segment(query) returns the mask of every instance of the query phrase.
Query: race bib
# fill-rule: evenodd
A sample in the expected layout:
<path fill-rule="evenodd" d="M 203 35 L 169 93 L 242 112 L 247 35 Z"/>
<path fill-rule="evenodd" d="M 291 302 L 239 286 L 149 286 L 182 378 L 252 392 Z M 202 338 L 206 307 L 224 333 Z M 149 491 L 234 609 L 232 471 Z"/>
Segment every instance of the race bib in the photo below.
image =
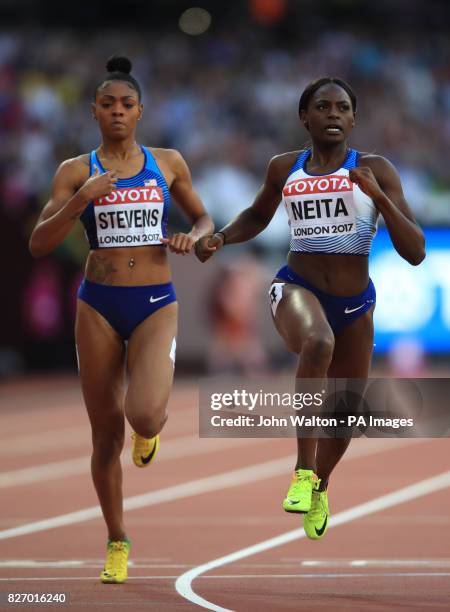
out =
<path fill-rule="evenodd" d="M 94 200 L 95 218 L 99 248 L 103 248 L 123 246 L 141 246 L 161 244 L 162 232 L 162 222 L 164 206 L 164 198 L 162 189 L 156 186 L 114 189 L 108 196 Z"/>
<path fill-rule="evenodd" d="M 347 176 L 331 175 L 332 176 L 312 177 L 302 178 L 286 184 L 283 190 L 283 197 L 290 224 L 292 238 L 297 239 L 352 234 L 356 232 L 356 220 L 353 193 L 353 184 Z"/>

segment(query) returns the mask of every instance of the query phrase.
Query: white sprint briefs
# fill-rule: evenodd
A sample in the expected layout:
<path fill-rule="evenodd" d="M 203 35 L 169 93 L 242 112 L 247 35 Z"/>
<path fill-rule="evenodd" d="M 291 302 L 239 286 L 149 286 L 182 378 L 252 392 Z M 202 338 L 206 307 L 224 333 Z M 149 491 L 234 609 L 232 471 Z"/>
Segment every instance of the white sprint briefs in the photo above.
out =
<path fill-rule="evenodd" d="M 283 289 L 286 283 L 282 282 L 274 282 L 271 286 L 269 292 L 269 299 L 273 317 L 275 317 L 276 312 L 278 305 L 281 300 L 283 296 Z"/>

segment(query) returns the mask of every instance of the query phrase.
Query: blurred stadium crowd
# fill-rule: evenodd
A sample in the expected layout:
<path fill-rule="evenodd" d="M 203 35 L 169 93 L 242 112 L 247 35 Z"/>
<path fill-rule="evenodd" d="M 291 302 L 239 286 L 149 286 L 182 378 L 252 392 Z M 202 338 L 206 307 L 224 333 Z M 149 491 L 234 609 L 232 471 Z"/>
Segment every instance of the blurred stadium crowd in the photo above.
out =
<path fill-rule="evenodd" d="M 142 86 L 145 109 L 138 140 L 147 145 L 180 149 L 192 171 L 195 186 L 219 227 L 251 202 L 262 180 L 271 155 L 302 147 L 307 141 L 307 133 L 300 128 L 297 111 L 300 93 L 310 80 L 323 75 L 336 75 L 350 82 L 358 97 L 357 125 L 350 143 L 356 148 L 386 155 L 399 169 L 408 199 L 420 222 L 427 224 L 450 224 L 448 154 L 450 139 L 450 39 L 441 34 L 419 37 L 416 30 L 399 32 L 388 26 L 382 36 L 366 26 L 364 30 L 331 28 L 315 32 L 307 43 L 293 36 L 273 36 L 268 28 L 218 28 L 194 39 L 175 31 L 140 31 L 109 29 L 83 35 L 81 31 L 53 30 L 50 36 L 40 28 L 0 32 L 0 214 L 4 237 L 2 246 L 15 270 L 5 274 L 17 298 L 13 299 L 2 325 L 3 347 L 26 341 L 32 325 L 23 321 L 24 308 L 39 295 L 39 282 L 69 288 L 73 297 L 86 249 L 80 227 L 51 261 L 32 263 L 26 251 L 27 238 L 39 212 L 48 197 L 52 177 L 60 161 L 98 147 L 99 136 L 89 111 L 95 88 L 104 76 L 106 59 L 114 52 L 125 53 L 133 60 L 133 73 Z M 272 226 L 257 241 L 262 252 L 281 253 L 288 247 L 286 223 L 281 209 Z M 70 305 L 57 316 L 51 312 L 55 305 L 44 301 L 40 316 L 48 319 L 48 330 L 60 337 Z M 181 228 L 183 220 L 175 215 L 173 223 Z M 58 274 L 47 272 L 57 266 Z"/>
<path fill-rule="evenodd" d="M 55 168 L 62 160 L 98 146 L 98 133 L 89 113 L 95 87 L 105 75 L 105 60 L 115 50 L 125 49 L 133 60 L 135 76 L 142 84 L 146 109 L 139 136 L 146 145 L 178 148 L 189 162 L 198 186 L 207 190 L 209 181 L 223 185 L 206 203 L 218 215 L 224 207 L 216 198 L 237 200 L 238 208 L 250 201 L 256 184 L 261 182 L 269 158 L 279 152 L 299 148 L 308 138 L 298 124 L 297 108 L 300 91 L 312 79 L 325 74 L 337 75 L 351 82 L 358 96 L 359 117 L 352 141 L 355 147 L 387 155 L 401 171 L 408 195 L 419 218 L 426 222 L 450 220 L 450 208 L 438 196 L 450 188 L 447 155 L 450 143 L 450 39 L 421 39 L 403 34 L 377 40 L 344 32 L 326 30 L 307 47 L 288 40 L 283 47 L 258 29 L 244 37 L 228 30 L 196 40 L 182 35 L 151 34 L 151 43 L 143 33 L 103 32 L 88 44 L 75 32 L 54 33 L 45 38 L 39 30 L 25 36 L 13 32 L 0 34 L 0 136 L 3 144 L 0 153 L 2 204 L 30 210 L 29 201 L 44 203 Z"/>

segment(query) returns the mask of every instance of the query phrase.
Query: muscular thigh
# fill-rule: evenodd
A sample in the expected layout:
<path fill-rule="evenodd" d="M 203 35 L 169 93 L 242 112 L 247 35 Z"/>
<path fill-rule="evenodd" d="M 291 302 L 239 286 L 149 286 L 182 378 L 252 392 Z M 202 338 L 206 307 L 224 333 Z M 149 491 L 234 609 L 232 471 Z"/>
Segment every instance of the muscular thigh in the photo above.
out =
<path fill-rule="evenodd" d="M 177 303 L 173 302 L 157 311 L 141 323 L 134 331 L 129 340 L 127 365 L 129 380 L 126 403 L 128 416 L 131 412 L 151 411 L 152 407 L 164 409 L 168 399 L 173 380 L 175 351 L 175 342 L 177 330 Z"/>
<path fill-rule="evenodd" d="M 339 378 L 367 378 L 369 374 L 373 350 L 374 327 L 373 326 L 373 307 L 357 319 L 352 323 L 335 334 L 335 347 L 331 364 L 328 373 L 328 377 Z"/>
<path fill-rule="evenodd" d="M 332 339 L 333 333 L 327 319 L 324 311 L 318 299 L 311 291 L 293 284 L 286 283 L 283 287 L 282 297 L 276 309 L 275 315 L 273 317 L 276 328 L 285 341 L 289 349 L 295 352 L 300 352 L 303 341 L 307 338 L 313 336 Z"/>
<path fill-rule="evenodd" d="M 115 424 L 112 416 L 123 419 L 123 402 L 125 379 L 125 346 L 118 334 L 98 312 L 82 300 L 78 300 L 75 332 L 81 383 L 83 394 L 91 422 L 94 427 L 104 427 Z"/>

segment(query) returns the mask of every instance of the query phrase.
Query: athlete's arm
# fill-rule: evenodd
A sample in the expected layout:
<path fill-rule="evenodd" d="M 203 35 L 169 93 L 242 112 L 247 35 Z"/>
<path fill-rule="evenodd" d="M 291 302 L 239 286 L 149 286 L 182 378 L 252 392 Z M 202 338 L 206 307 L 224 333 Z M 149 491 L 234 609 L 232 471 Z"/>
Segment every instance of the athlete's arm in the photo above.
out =
<path fill-rule="evenodd" d="M 404 196 L 400 178 L 396 169 L 388 160 L 380 156 L 369 155 L 361 158 L 360 166 L 351 170 L 349 174 L 351 180 L 359 186 L 362 191 L 371 197 L 384 219 L 395 249 L 403 258 L 413 265 L 419 265 L 425 257 L 425 241 L 423 233 L 416 221 L 412 212 Z"/>
<path fill-rule="evenodd" d="M 197 257 L 204 262 L 225 244 L 230 244 L 248 241 L 263 231 L 271 221 L 280 202 L 282 185 L 292 164 L 292 154 L 285 154 L 273 157 L 269 163 L 264 183 L 258 192 L 252 205 L 244 210 L 233 220 L 213 236 L 206 236 L 196 244 Z"/>
<path fill-rule="evenodd" d="M 93 175 L 86 180 L 87 170 L 79 160 L 71 159 L 62 163 L 58 169 L 53 180 L 51 198 L 42 211 L 29 240 L 29 249 L 33 257 L 41 257 L 53 251 L 65 238 L 72 228 L 74 224 L 84 210 L 90 200 L 107 195 L 114 189 L 116 179 L 114 171 L 99 175 L 98 168 Z"/>
<path fill-rule="evenodd" d="M 192 227 L 189 233 L 177 233 L 170 237 L 162 240 L 169 248 L 172 252 L 179 253 L 184 255 L 190 252 L 198 239 L 214 231 L 214 225 L 210 216 L 206 211 L 202 202 L 199 196 L 193 187 L 190 171 L 185 161 L 179 152 L 174 150 L 168 150 L 167 153 L 171 169 L 174 175 L 174 179 L 170 187 L 170 192 L 174 199 L 192 223 Z"/>

